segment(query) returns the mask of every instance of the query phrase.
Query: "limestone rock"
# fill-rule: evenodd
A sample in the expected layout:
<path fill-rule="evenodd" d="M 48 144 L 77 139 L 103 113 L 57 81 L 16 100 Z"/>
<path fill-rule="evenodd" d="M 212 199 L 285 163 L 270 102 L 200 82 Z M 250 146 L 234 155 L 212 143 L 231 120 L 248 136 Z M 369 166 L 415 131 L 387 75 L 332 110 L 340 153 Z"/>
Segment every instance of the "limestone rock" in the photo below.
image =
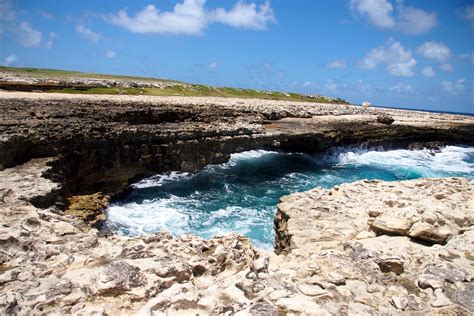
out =
<path fill-rule="evenodd" d="M 431 306 L 436 307 L 442 307 L 447 306 L 452 304 L 452 303 L 448 297 L 444 294 L 442 289 L 436 289 L 435 292 L 435 297 L 433 301 L 431 302 Z"/>
<path fill-rule="evenodd" d="M 432 225 L 425 222 L 417 222 L 413 224 L 408 233 L 408 236 L 419 239 L 424 240 L 435 243 L 445 243 L 449 238 L 453 236 L 453 234 L 450 229 L 444 226 L 442 227 L 435 227 Z"/>
<path fill-rule="evenodd" d="M 390 213 L 386 212 L 376 217 L 374 222 L 371 225 L 374 230 L 386 233 L 405 235 L 413 224 L 413 222 L 408 218 Z"/>

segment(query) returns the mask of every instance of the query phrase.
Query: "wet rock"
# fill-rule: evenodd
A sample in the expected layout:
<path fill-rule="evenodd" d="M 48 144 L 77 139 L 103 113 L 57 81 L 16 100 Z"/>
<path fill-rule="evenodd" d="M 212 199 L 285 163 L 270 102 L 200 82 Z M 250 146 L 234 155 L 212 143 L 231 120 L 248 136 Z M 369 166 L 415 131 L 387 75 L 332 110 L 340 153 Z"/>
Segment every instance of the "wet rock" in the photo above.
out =
<path fill-rule="evenodd" d="M 99 193 L 88 195 L 73 196 L 68 198 L 69 205 L 65 213 L 66 215 L 70 215 L 82 220 L 87 223 L 93 227 L 100 229 L 104 223 L 106 219 L 105 211 L 108 206 L 110 202 L 110 196 Z"/>

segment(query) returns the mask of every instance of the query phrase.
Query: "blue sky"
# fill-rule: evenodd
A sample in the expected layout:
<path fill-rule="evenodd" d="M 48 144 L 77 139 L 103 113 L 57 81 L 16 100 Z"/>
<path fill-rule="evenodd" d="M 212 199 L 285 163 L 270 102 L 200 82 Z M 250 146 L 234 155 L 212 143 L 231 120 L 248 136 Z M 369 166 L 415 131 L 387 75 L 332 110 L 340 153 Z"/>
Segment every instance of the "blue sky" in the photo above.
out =
<path fill-rule="evenodd" d="M 89 1 L 56 0 L 28 1 L 0 0 L 0 65 L 67 69 L 93 72 L 157 77 L 204 84 L 319 94 L 344 98 L 355 103 L 367 100 L 376 105 L 474 113 L 474 5 L 473 1 L 439 0 L 321 0 L 317 1 L 303 0 L 244 1 L 234 0 L 125 1 L 115 0 Z"/>

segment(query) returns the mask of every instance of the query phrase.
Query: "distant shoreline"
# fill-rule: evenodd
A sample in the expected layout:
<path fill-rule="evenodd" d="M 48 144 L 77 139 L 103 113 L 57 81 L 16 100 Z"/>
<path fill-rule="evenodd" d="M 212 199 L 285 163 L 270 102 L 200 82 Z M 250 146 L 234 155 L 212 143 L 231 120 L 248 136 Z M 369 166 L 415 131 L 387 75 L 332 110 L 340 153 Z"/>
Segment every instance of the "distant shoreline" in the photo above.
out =
<path fill-rule="evenodd" d="M 448 111 L 430 110 L 413 108 L 406 108 L 387 106 L 377 106 L 373 105 L 371 106 L 375 108 L 379 108 L 384 109 L 382 108 L 401 110 L 416 111 L 427 112 L 444 114 L 461 115 L 470 116 L 474 117 L 474 113 L 462 112 L 452 112 Z"/>

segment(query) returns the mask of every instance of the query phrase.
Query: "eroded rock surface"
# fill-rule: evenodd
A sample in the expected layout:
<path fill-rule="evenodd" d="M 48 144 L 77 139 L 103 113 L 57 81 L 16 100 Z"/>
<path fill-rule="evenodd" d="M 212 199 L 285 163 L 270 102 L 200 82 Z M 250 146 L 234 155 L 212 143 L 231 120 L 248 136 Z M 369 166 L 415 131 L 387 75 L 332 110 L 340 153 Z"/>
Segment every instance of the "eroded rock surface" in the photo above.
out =
<path fill-rule="evenodd" d="M 255 251 L 246 237 L 231 235 L 207 240 L 189 235 L 176 238 L 165 232 L 132 238 L 108 234 L 96 229 L 104 219 L 103 210 L 112 195 L 127 187 L 131 180 L 153 173 L 174 170 L 196 170 L 208 164 L 226 162 L 231 153 L 268 147 L 308 152 L 320 152 L 339 145 L 366 145 L 422 146 L 428 141 L 436 148 L 447 143 L 472 144 L 474 138 L 473 117 L 337 105 L 242 99 L 106 96 L 0 92 L 0 310 L 6 314 L 58 313 L 95 314 L 236 314 L 240 315 L 313 314 L 391 314 L 402 311 L 451 314 L 473 312 L 473 183 L 461 178 L 422 180 L 388 183 L 373 181 L 343 185 L 332 190 L 318 189 L 284 198 L 275 219 L 277 233 L 276 250 L 280 255 Z M 380 114 L 394 119 L 391 124 L 377 119 Z"/>
<path fill-rule="evenodd" d="M 186 171 L 198 170 L 207 165 L 226 162 L 232 153 L 255 149 L 270 148 L 310 153 L 323 152 L 335 146 L 350 145 L 381 145 L 403 147 L 416 143 L 437 141 L 441 143 L 472 144 L 474 140 L 474 118 L 465 116 L 359 107 L 350 105 L 247 99 L 199 97 L 163 97 L 141 96 L 84 95 L 8 92 L 0 91 L 0 170 L 20 164 L 34 158 L 58 156 L 54 171 L 57 180 L 63 183 L 64 190 L 70 195 L 102 193 L 112 195 L 126 188 L 131 180 L 160 172 L 181 170 Z M 395 121 L 389 125 L 377 119 L 379 115 L 392 117 Z"/>
<path fill-rule="evenodd" d="M 365 180 L 338 186 L 330 190 L 318 189 L 283 197 L 278 207 L 275 223 L 277 234 L 275 245 L 277 252 L 285 255 L 285 266 L 295 272 L 293 278 L 307 280 L 328 291 L 324 294 L 332 297 L 321 305 L 334 313 L 342 312 L 342 306 L 353 312 L 378 312 L 391 313 L 403 311 L 442 312 L 436 309 L 443 307 L 451 313 L 473 311 L 472 299 L 466 301 L 466 295 L 472 295 L 474 272 L 473 254 L 474 234 L 474 182 L 463 178 L 447 178 L 443 179 L 424 179 L 395 182 Z M 269 266 L 275 273 L 282 268 L 282 262 Z M 351 310 L 355 303 L 364 304 L 363 308 Z"/>
<path fill-rule="evenodd" d="M 49 172 L 48 159 L 37 159 L 16 167 L 0 171 L 0 223 L 0 311 L 9 314 L 61 313 L 112 315 L 195 314 L 277 315 L 286 313 L 315 315 L 336 314 L 391 314 L 402 312 L 465 314 L 473 311 L 473 209 L 474 183 L 462 178 L 426 179 L 397 182 L 365 181 L 342 185 L 332 190 L 317 189 L 283 198 L 275 222 L 283 239 L 276 242 L 282 255 L 256 251 L 245 236 L 231 235 L 207 240 L 187 234 L 177 239 L 164 232 L 134 238 L 117 236 L 100 237 L 99 232 L 82 221 L 52 207 L 41 209 L 34 206 L 28 196 L 47 196 L 60 189 L 60 185 L 40 176 Z M 426 223 L 436 228 L 448 227 L 451 234 L 442 244 L 409 237 L 410 232 L 415 223 Z M 381 230 L 373 231 L 374 219 L 391 213 L 414 223 L 398 235 Z"/>

